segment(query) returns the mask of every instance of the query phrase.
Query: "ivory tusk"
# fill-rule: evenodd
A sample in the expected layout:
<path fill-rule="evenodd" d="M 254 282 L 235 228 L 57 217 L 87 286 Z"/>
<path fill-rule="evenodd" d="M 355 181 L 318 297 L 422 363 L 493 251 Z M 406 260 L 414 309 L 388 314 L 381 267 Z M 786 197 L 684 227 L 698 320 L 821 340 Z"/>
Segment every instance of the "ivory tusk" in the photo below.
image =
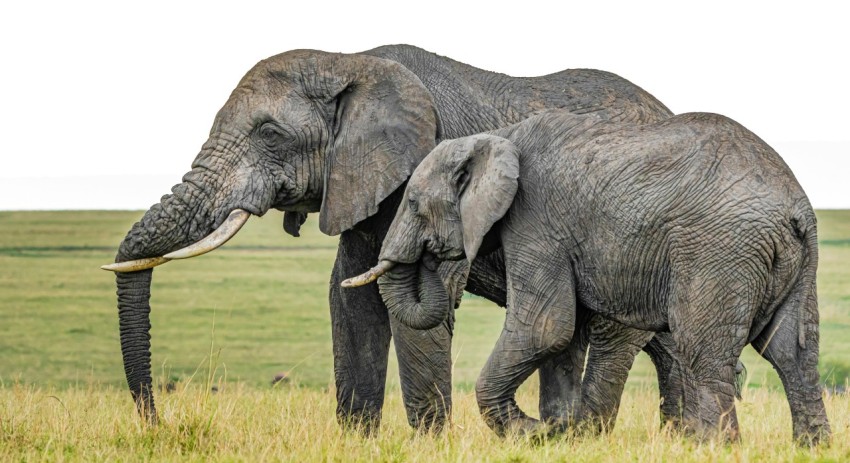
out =
<path fill-rule="evenodd" d="M 345 280 L 340 284 L 344 288 L 352 288 L 366 285 L 373 282 L 389 270 L 396 266 L 394 262 L 386 260 L 381 260 L 377 265 L 366 272 L 360 275 Z"/>
<path fill-rule="evenodd" d="M 209 235 L 201 240 L 189 246 L 164 255 L 164 259 L 184 259 L 193 257 L 207 253 L 221 246 L 236 234 L 246 222 L 250 216 L 250 213 L 241 209 L 234 209 L 219 227 Z"/>
<path fill-rule="evenodd" d="M 170 259 L 163 257 L 154 257 L 150 258 L 146 258 L 109 264 L 99 267 L 104 270 L 122 273 L 129 272 L 133 272 L 148 269 L 168 262 Z"/>

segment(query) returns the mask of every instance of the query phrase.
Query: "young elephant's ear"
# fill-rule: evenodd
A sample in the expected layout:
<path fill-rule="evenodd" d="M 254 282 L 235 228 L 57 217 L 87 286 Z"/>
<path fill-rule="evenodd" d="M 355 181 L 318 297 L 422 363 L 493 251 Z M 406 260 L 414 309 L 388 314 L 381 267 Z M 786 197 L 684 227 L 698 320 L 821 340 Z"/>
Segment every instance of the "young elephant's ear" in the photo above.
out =
<path fill-rule="evenodd" d="M 464 248 L 468 260 L 472 262 L 476 256 L 483 239 L 494 223 L 503 217 L 511 205 L 518 187 L 519 166 L 518 151 L 515 145 L 505 138 L 489 135 L 474 135 L 469 139 L 469 157 L 463 168 L 468 177 L 464 180 L 461 172 L 460 199 L 460 212 L 463 231 Z"/>
<path fill-rule="evenodd" d="M 321 231 L 329 235 L 337 235 L 377 212 L 379 204 L 409 178 L 415 168 L 434 146 L 438 133 L 438 117 L 432 95 L 413 73 L 398 63 L 374 57 L 361 55 L 349 55 L 340 59 L 339 66 L 352 71 L 353 79 L 336 98 L 336 113 L 333 124 L 333 150 L 326 159 L 324 190 L 319 222 Z"/>

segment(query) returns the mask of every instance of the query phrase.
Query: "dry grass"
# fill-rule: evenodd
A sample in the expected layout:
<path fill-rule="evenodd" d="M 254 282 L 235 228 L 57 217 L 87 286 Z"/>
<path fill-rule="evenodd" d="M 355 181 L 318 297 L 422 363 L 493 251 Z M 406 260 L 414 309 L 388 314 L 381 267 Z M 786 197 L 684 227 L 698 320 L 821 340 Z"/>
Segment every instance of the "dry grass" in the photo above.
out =
<path fill-rule="evenodd" d="M 334 393 L 295 387 L 266 390 L 235 384 L 222 384 L 219 393 L 211 394 L 205 385 L 189 384 L 168 395 L 160 395 L 161 424 L 147 429 L 134 414 L 126 391 L 107 388 L 48 390 L 25 386 L 7 386 L 0 389 L 0 414 L 2 421 L 0 439 L 0 461 L 46 460 L 89 461 L 164 460 L 199 461 L 405 461 L 414 462 L 455 461 L 670 461 L 682 462 L 727 461 L 848 461 L 850 457 L 850 433 L 848 429 L 850 397 L 844 395 L 826 398 L 834 432 L 832 446 L 812 449 L 797 449 L 791 442 L 789 413 L 783 394 L 764 389 L 752 390 L 738 407 L 744 439 L 740 444 L 700 443 L 659 428 L 655 393 L 650 390 L 634 390 L 626 395 L 615 431 L 602 437 L 569 436 L 540 444 L 520 439 L 500 439 L 483 424 L 471 393 L 458 393 L 451 429 L 439 435 L 417 435 L 407 426 L 398 392 L 389 395 L 380 436 L 367 438 L 341 430 L 334 420 Z M 526 391 L 519 398 L 530 410 L 536 398 Z"/>

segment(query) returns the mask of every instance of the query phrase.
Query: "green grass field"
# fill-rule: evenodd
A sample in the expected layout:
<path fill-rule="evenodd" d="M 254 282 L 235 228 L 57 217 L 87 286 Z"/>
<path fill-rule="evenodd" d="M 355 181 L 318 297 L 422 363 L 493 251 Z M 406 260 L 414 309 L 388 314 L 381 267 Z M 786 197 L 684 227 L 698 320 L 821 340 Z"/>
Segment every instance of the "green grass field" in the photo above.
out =
<path fill-rule="evenodd" d="M 503 311 L 485 300 L 467 295 L 458 312 L 454 348 L 456 401 L 453 427 L 442 436 L 414 436 L 404 418 L 394 358 L 388 376 L 388 396 L 380 438 L 366 439 L 340 432 L 333 419 L 334 396 L 327 286 L 336 246 L 335 239 L 322 236 L 311 219 L 298 239 L 283 234 L 279 212 L 251 220 L 235 239 L 214 253 L 186 261 L 173 262 L 155 269 L 152 302 L 153 367 L 156 383 L 177 381 L 177 392 L 158 395 L 163 423 L 155 430 L 141 428 L 124 382 L 118 338 L 114 277 L 97 267 L 112 261 L 118 243 L 141 212 L 0 212 L 0 461 L 43 458 L 81 460 L 189 459 L 434 461 L 541 461 L 574 459 L 600 461 L 657 461 L 850 459 L 850 400 L 845 393 L 828 397 L 834 436 L 831 448 L 798 451 L 790 444 L 790 416 L 775 372 L 749 347 L 743 357 L 750 373 L 745 398 L 738 406 L 744 440 L 741 445 L 700 444 L 659 431 L 654 370 L 642 353 L 631 374 L 616 430 L 603 438 L 569 438 L 540 445 L 496 439 L 479 418 L 471 387 L 502 326 Z M 821 371 L 826 384 L 846 384 L 850 367 L 850 211 L 819 211 L 821 339 Z M 520 398 L 527 412 L 537 413 L 533 383 L 522 388 Z M 271 377 L 284 370 L 292 380 L 283 387 L 270 388 Z M 217 394 L 208 393 L 212 383 L 220 387 Z"/>

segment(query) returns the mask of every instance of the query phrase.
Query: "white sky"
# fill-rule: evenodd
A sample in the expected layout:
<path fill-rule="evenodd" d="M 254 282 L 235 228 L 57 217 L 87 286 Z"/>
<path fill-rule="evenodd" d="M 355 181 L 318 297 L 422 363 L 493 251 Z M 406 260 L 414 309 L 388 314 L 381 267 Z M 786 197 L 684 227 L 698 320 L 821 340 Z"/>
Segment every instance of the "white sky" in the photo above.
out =
<path fill-rule="evenodd" d="M 384 44 L 407 43 L 486 69 L 514 75 L 541 75 L 567 68 L 595 68 L 615 72 L 651 92 L 675 112 L 704 111 L 723 113 L 748 127 L 774 147 L 792 167 L 816 208 L 850 208 L 850 87 L 850 26 L 843 2 L 806 1 L 783 7 L 776 2 L 715 1 L 711 2 L 543 2 L 527 0 L 473 7 L 459 0 L 401 2 L 255 1 L 190 3 L 173 1 L 144 1 L 132 6 L 127 2 L 4 2 L 0 15 L 0 209 L 145 209 L 179 181 L 207 136 L 214 116 L 242 75 L 260 59 L 297 47 L 354 53 Z"/>

